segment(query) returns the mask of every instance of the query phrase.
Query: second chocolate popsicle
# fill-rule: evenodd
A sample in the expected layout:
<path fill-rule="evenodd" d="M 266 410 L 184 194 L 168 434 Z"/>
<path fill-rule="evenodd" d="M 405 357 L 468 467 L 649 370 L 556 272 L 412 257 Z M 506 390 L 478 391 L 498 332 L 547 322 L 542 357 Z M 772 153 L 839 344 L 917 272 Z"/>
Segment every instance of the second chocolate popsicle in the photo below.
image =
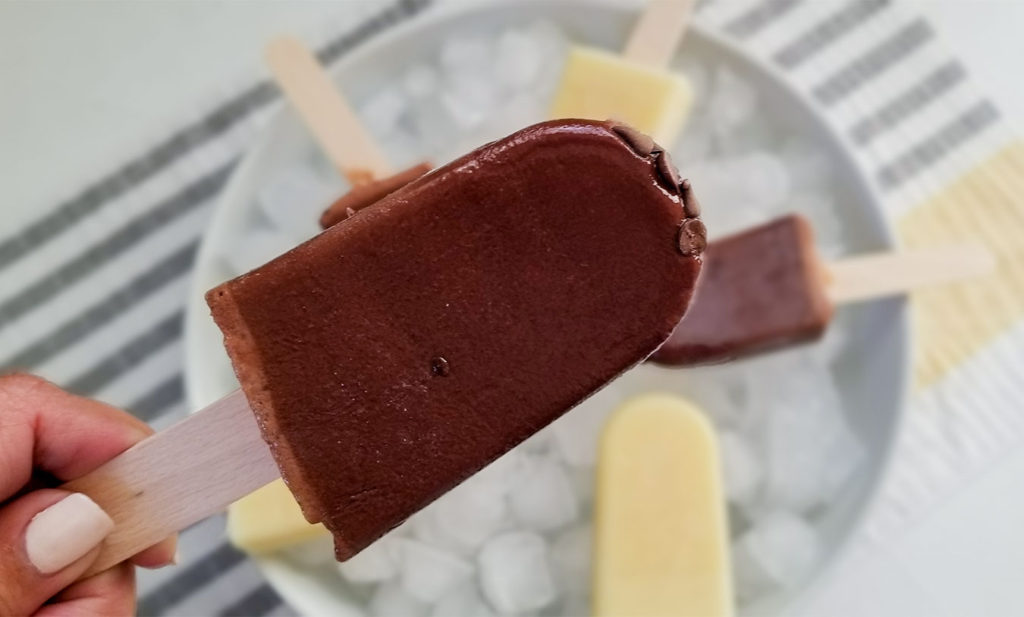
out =
<path fill-rule="evenodd" d="M 207 297 L 244 390 L 283 475 L 310 521 L 323 521 L 334 534 L 337 557 L 344 560 L 656 350 L 683 316 L 700 270 L 705 230 L 693 211 L 684 210 L 676 171 L 666 156 L 628 130 L 608 122 L 558 121 L 533 126 L 475 151 L 385 197 L 369 209 L 252 272 L 213 289 Z"/>
<path fill-rule="evenodd" d="M 712 242 L 707 250 L 705 268 L 692 306 L 671 337 L 651 358 L 656 363 L 677 366 L 688 366 L 721 362 L 817 338 L 825 331 L 834 309 L 826 293 L 824 273 L 813 242 L 813 232 L 807 220 L 798 215 L 789 215 L 749 230 Z"/>
<path fill-rule="evenodd" d="M 990 250 L 979 244 L 953 245 L 913 251 L 890 251 L 852 256 L 824 264 L 817 252 L 810 223 L 801 215 L 791 214 L 711 243 L 705 254 L 705 265 L 692 306 L 669 340 L 650 358 L 654 362 L 674 366 L 689 366 L 722 362 L 815 340 L 825 333 L 836 305 L 901 295 L 912 290 L 984 276 L 997 266 Z"/>

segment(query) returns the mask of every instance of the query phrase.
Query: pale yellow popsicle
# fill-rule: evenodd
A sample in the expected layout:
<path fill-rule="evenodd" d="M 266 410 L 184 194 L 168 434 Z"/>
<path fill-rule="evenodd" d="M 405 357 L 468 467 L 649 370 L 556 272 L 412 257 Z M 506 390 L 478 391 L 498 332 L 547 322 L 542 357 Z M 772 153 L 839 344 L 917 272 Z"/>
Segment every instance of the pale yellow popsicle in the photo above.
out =
<path fill-rule="evenodd" d="M 692 0 L 650 0 L 633 30 L 622 56 L 589 47 L 577 46 L 570 50 L 560 86 L 553 100 L 551 115 L 555 118 L 580 118 L 621 120 L 652 136 L 656 141 L 670 145 L 675 139 L 689 114 L 693 97 L 692 89 L 685 76 L 668 71 L 666 67 L 688 23 Z"/>
<path fill-rule="evenodd" d="M 728 546 L 727 524 L 716 439 L 709 422 L 699 410 L 685 400 L 668 395 L 643 395 L 624 404 L 607 423 L 600 444 L 595 505 L 593 592 L 594 617 L 617 617 L 622 615 L 715 617 L 732 615 L 734 610 Z"/>
<path fill-rule="evenodd" d="M 312 525 L 305 520 L 296 501 L 282 480 L 276 480 L 232 504 L 228 511 L 228 535 L 231 542 L 242 551 L 252 554 L 271 552 L 320 537 L 329 538 L 331 534 L 320 524 Z"/>

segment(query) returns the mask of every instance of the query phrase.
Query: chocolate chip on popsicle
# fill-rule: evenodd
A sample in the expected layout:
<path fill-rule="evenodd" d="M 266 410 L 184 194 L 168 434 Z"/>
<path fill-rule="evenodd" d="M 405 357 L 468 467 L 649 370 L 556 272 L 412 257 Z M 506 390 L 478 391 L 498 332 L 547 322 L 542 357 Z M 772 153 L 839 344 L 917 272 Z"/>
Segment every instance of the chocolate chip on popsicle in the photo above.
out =
<path fill-rule="evenodd" d="M 572 120 L 541 123 L 487 145 L 395 191 L 365 211 L 252 272 L 211 290 L 207 297 L 244 390 L 281 472 L 310 522 L 322 521 L 334 534 L 337 557 L 346 559 L 656 350 L 686 311 L 701 265 L 700 251 L 680 252 L 678 236 L 687 219 L 678 187 L 666 187 L 655 156 L 636 152 L 607 122 Z"/>

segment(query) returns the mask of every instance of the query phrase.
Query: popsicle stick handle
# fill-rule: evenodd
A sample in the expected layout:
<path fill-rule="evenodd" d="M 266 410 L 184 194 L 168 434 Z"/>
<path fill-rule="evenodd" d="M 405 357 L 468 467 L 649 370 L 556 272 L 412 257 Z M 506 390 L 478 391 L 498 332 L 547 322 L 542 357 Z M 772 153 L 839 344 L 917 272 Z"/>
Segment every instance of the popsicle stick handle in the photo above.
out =
<path fill-rule="evenodd" d="M 920 288 L 982 276 L 993 271 L 996 265 L 994 255 L 981 245 L 965 245 L 923 250 L 873 254 L 847 259 L 827 265 L 829 294 L 834 303 L 848 303 L 895 295 Z"/>
<path fill-rule="evenodd" d="M 201 411 L 141 442 L 87 475 L 66 484 L 61 488 L 87 494 L 113 518 L 116 528 L 103 544 L 101 554 L 86 575 L 101 571 L 117 563 L 204 518 L 220 511 L 232 502 L 280 476 L 267 445 L 262 439 L 254 417 L 243 394 L 237 391 Z"/>
<path fill-rule="evenodd" d="M 374 139 L 363 126 L 350 106 L 336 88 L 313 53 L 300 41 L 291 37 L 278 37 L 266 47 L 266 60 L 276 81 L 311 133 L 335 167 L 354 185 L 393 174 L 393 169 Z"/>
<path fill-rule="evenodd" d="M 666 66 L 671 59 L 687 28 L 695 0 L 649 0 L 631 34 L 623 53 L 624 57 L 628 60 L 653 67 L 660 68 Z"/>

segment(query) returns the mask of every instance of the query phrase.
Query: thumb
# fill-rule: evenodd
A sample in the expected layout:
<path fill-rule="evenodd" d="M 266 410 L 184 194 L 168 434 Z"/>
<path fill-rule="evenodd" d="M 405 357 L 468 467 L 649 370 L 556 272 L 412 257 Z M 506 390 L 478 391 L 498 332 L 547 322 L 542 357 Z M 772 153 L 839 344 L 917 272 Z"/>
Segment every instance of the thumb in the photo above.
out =
<path fill-rule="evenodd" d="M 89 498 L 83 494 L 50 489 L 28 493 L 0 508 L 0 614 L 24 615 L 32 613 L 46 601 L 81 576 L 98 555 L 98 547 L 115 526 L 110 517 Z"/>

